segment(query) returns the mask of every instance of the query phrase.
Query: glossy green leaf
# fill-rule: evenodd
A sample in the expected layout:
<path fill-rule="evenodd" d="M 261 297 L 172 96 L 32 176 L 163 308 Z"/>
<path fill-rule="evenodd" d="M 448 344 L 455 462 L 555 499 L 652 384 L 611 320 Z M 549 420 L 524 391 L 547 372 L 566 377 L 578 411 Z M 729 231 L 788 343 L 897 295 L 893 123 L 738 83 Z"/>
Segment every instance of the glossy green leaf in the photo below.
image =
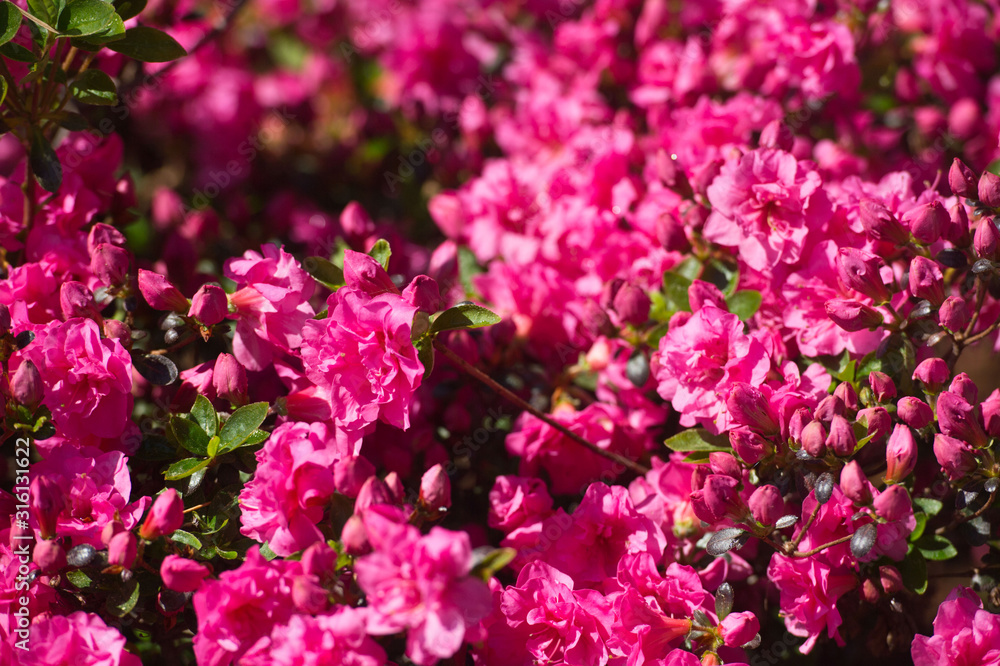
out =
<path fill-rule="evenodd" d="M 418 352 L 418 359 L 424 368 L 423 377 L 426 378 L 432 372 L 434 365 L 434 358 L 435 352 L 433 347 L 433 343 L 429 338 L 416 342 L 416 348 Z"/>
<path fill-rule="evenodd" d="M 258 402 L 240 408 L 234 412 L 224 424 L 219 434 L 220 441 L 219 450 L 220 455 L 239 447 L 257 430 L 267 417 L 270 405 L 266 402 Z"/>
<path fill-rule="evenodd" d="M 30 50 L 18 44 L 12 42 L 8 42 L 0 45 L 0 54 L 12 60 L 28 63 L 33 63 L 38 60 L 37 56 Z"/>
<path fill-rule="evenodd" d="M 914 515 L 916 522 L 916 526 L 907 539 L 911 542 L 917 541 L 923 534 L 925 530 L 928 518 L 927 514 L 922 512 L 916 512 Z"/>
<path fill-rule="evenodd" d="M 117 87 L 109 75 L 98 69 L 91 69 L 86 71 L 74 80 L 70 85 L 70 89 L 74 97 L 83 104 L 112 106 L 118 103 Z"/>
<path fill-rule="evenodd" d="M 61 184 L 62 178 L 62 168 L 55 151 L 38 126 L 34 126 L 31 133 L 29 162 L 33 174 L 42 188 L 51 193 L 57 192 Z M 3 47 L 12 45 L 8 44 Z"/>
<path fill-rule="evenodd" d="M 244 442 L 242 446 L 252 446 L 264 442 L 270 435 L 270 433 L 259 429 L 252 432 Z"/>
<path fill-rule="evenodd" d="M 315 280 L 329 289 L 335 291 L 344 285 L 344 277 L 343 270 L 329 261 L 320 257 L 311 256 L 306 258 L 303 262 L 303 267 Z"/>
<path fill-rule="evenodd" d="M 382 265 L 383 269 L 388 270 L 389 262 L 391 255 L 391 249 L 388 242 L 383 239 L 379 239 L 370 250 L 368 254 L 375 259 Z"/>
<path fill-rule="evenodd" d="M 457 305 L 441 313 L 434 321 L 431 326 L 430 331 L 435 334 L 448 330 L 471 329 L 492 325 L 501 322 L 500 316 L 481 306 L 466 302 Z"/>
<path fill-rule="evenodd" d="M 147 5 L 147 0 L 114 0 L 113 5 L 116 12 L 123 21 L 128 20 L 140 14 Z"/>
<path fill-rule="evenodd" d="M 672 271 L 668 271 L 663 275 L 664 297 L 664 305 L 670 314 L 679 311 L 691 311 L 688 290 L 692 283 L 690 279 L 678 273 Z"/>
<path fill-rule="evenodd" d="M 202 549 L 202 542 L 194 535 L 183 530 L 177 529 L 169 537 L 170 539 L 179 543 L 182 543 L 198 550 Z"/>
<path fill-rule="evenodd" d="M 731 448 L 728 438 L 720 435 L 714 435 L 701 428 L 690 428 L 668 439 L 664 443 L 666 447 L 674 451 L 683 452 L 730 452 Z"/>
<path fill-rule="evenodd" d="M 8 1 L 4 0 L 0 5 L 0 44 L 5 44 L 11 40 L 17 33 L 22 21 L 22 13 L 17 7 Z"/>
<path fill-rule="evenodd" d="M 209 437 L 216 435 L 218 430 L 218 416 L 214 407 L 210 401 L 203 395 L 198 395 L 191 409 L 191 415 L 195 421 L 205 433 Z"/>
<path fill-rule="evenodd" d="M 917 507 L 930 516 L 935 516 L 943 509 L 943 502 L 935 499 L 918 497 L 912 499 L 912 503 Z"/>
<path fill-rule="evenodd" d="M 101 33 L 112 27 L 116 15 L 113 6 L 102 0 L 71 0 L 60 13 L 56 27 L 62 34 L 79 37 Z"/>
<path fill-rule="evenodd" d="M 911 545 L 907 554 L 900 566 L 900 570 L 905 587 L 919 595 L 925 594 L 928 584 L 927 568 L 925 558 L 918 549 Z"/>
<path fill-rule="evenodd" d="M 106 601 L 106 607 L 109 612 L 116 617 L 123 617 L 129 614 L 135 607 L 139 599 L 139 584 L 137 576 L 126 581 L 122 581 L 113 588 Z"/>
<path fill-rule="evenodd" d="M 482 557 L 472 568 L 470 575 L 477 577 L 487 583 L 495 574 L 501 570 L 514 559 L 517 553 L 513 548 L 500 548 L 491 550 Z"/>
<path fill-rule="evenodd" d="M 55 25 L 66 3 L 56 0 L 27 0 L 28 13 L 32 16 L 51 26 Z"/>
<path fill-rule="evenodd" d="M 926 534 L 916 542 L 916 546 L 924 557 L 929 560 L 940 561 L 948 560 L 957 556 L 958 551 L 947 538 L 941 535 L 931 534 Z"/>
<path fill-rule="evenodd" d="M 730 312 L 737 315 L 741 321 L 747 321 L 758 311 L 762 302 L 762 296 L 760 292 L 752 290 L 741 290 L 726 298 L 727 305 Z"/>
<path fill-rule="evenodd" d="M 7 81 L 5 77 L 0 77 L 0 104 L 2 104 L 5 99 L 8 90 L 8 86 Z"/>
<path fill-rule="evenodd" d="M 165 480 L 176 480 L 188 477 L 205 468 L 212 462 L 208 459 L 192 458 L 188 458 L 172 463 L 165 474 Z"/>
<path fill-rule="evenodd" d="M 122 18 L 116 14 L 111 17 L 111 21 L 109 27 L 101 32 L 84 37 L 72 37 L 71 44 L 79 49 L 90 52 L 98 51 L 104 45 L 111 42 L 124 39 L 126 31 Z"/>
<path fill-rule="evenodd" d="M 146 26 L 139 26 L 126 30 L 124 38 L 110 43 L 108 48 L 133 59 L 145 62 L 168 62 L 187 55 L 186 50 L 175 40 L 167 34 L 157 29 Z"/>
<path fill-rule="evenodd" d="M 199 424 L 180 416 L 172 416 L 170 419 L 170 426 L 173 433 L 179 444 L 192 454 L 203 457 L 208 455 L 208 449 L 209 437 Z"/>

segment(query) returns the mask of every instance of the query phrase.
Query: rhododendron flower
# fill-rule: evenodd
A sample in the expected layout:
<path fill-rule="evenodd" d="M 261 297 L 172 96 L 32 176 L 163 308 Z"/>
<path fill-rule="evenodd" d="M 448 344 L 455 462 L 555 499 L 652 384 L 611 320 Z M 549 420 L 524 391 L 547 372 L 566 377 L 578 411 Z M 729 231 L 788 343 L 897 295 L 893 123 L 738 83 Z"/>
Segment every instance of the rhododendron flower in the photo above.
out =
<path fill-rule="evenodd" d="M 386 655 L 382 647 L 366 634 L 366 624 L 367 610 L 359 608 L 339 607 L 335 612 L 314 617 L 307 615 L 293 615 L 286 624 L 275 626 L 272 632 L 270 645 L 246 655 L 239 661 L 242 666 L 298 666 L 328 664 L 343 664 L 351 666 L 381 666 L 386 663 Z"/>
<path fill-rule="evenodd" d="M 356 566 L 358 584 L 365 593 L 371 611 L 367 625 L 368 632 L 377 635 L 386 635 L 407 629 L 407 655 L 417 664 L 429 666 L 456 653 L 465 638 L 466 632 L 490 612 L 490 594 L 484 582 L 468 575 L 472 567 L 472 555 L 468 534 L 434 527 L 427 536 L 419 537 L 415 529 L 410 528 L 384 550 L 379 550 L 358 560 Z"/>
<path fill-rule="evenodd" d="M 43 615 L 31 624 L 29 643 L 31 649 L 15 651 L 20 666 L 72 666 L 87 664 L 106 666 L 142 666 L 139 657 L 125 650 L 126 640 L 117 629 L 107 626 L 99 615 L 78 611 L 68 615 Z"/>
<path fill-rule="evenodd" d="M 933 624 L 935 633 L 929 637 L 921 635 L 914 636 L 911 651 L 915 666 L 997 666 L 1000 662 L 1000 616 L 985 610 L 979 596 L 970 588 L 956 587 L 939 607 Z"/>
<path fill-rule="evenodd" d="M 776 585 L 780 593 L 780 604 L 788 631 L 793 635 L 808 638 L 800 649 L 805 654 L 809 653 L 825 629 L 827 636 L 836 639 L 839 645 L 845 644 L 838 631 L 842 621 L 842 617 L 836 606 L 837 600 L 856 585 L 855 575 L 843 570 L 834 569 L 816 557 L 790 558 L 776 553 L 772 557 L 767 573 L 768 578 Z"/>
<path fill-rule="evenodd" d="M 770 368 L 770 359 L 765 348 L 760 342 L 744 333 L 743 324 L 737 316 L 707 304 L 680 326 L 674 327 L 661 339 L 659 347 L 659 368 L 656 375 L 659 396 L 671 401 L 673 408 L 681 414 L 681 424 L 687 426 L 702 425 L 716 434 L 728 428 L 729 418 L 725 403 L 729 388 L 737 381 L 757 386 L 763 382 Z"/>

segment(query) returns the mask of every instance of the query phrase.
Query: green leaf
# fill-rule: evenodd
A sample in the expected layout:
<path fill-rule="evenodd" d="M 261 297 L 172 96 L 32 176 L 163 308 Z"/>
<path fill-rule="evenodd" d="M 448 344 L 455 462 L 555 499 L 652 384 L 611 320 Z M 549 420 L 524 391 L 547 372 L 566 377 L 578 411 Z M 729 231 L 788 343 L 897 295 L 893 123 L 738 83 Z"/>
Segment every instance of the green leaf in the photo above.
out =
<path fill-rule="evenodd" d="M 109 75 L 98 69 L 91 69 L 86 71 L 74 80 L 70 87 L 73 96 L 82 103 L 94 105 L 114 105 L 118 103 L 117 87 Z"/>
<path fill-rule="evenodd" d="M 664 273 L 663 279 L 665 303 L 667 309 L 671 314 L 678 311 L 690 311 L 690 304 L 688 290 L 692 283 L 692 281 L 686 277 L 672 271 L 668 271 Z"/>
<path fill-rule="evenodd" d="M 245 442 L 260 426 L 268 415 L 269 406 L 268 402 L 258 402 L 240 408 L 234 412 L 224 424 L 219 434 L 220 442 L 219 451 L 220 455 L 237 448 Z"/>
<path fill-rule="evenodd" d="M 270 433 L 259 429 L 252 432 L 244 442 L 242 446 L 252 446 L 265 441 L 270 435 Z"/>
<path fill-rule="evenodd" d="M 916 522 L 916 526 L 909 536 L 908 539 L 911 543 L 917 541 L 923 534 L 927 523 L 928 517 L 926 513 L 920 512 L 916 512 L 914 515 Z"/>
<path fill-rule="evenodd" d="M 727 305 L 730 312 L 737 315 L 741 321 L 747 321 L 757 312 L 760 307 L 762 300 L 762 296 L 760 292 L 753 290 L 741 290 L 726 298 Z"/>
<path fill-rule="evenodd" d="M 90 52 L 98 51 L 103 45 L 113 41 L 124 39 L 126 31 L 122 18 L 115 13 L 111 18 L 110 26 L 105 30 L 96 34 L 83 37 L 72 37 L 71 44 L 79 49 Z"/>
<path fill-rule="evenodd" d="M 671 271 L 684 277 L 691 281 L 698 279 L 702 272 L 703 266 L 701 262 L 695 257 L 688 257 L 671 269 Z"/>
<path fill-rule="evenodd" d="M 207 435 L 209 437 L 216 436 L 218 429 L 218 416 L 214 407 L 210 401 L 203 395 L 198 395 L 191 409 L 191 415 L 195 421 Z"/>
<path fill-rule="evenodd" d="M 36 62 L 38 58 L 33 52 L 21 45 L 12 42 L 8 42 L 0 45 L 0 54 L 8 58 L 19 62 L 32 63 Z"/>
<path fill-rule="evenodd" d="M 269 543 L 265 543 L 260 546 L 259 551 L 260 555 L 266 560 L 269 561 L 273 560 L 279 556 L 270 548 Z"/>
<path fill-rule="evenodd" d="M 921 539 L 916 542 L 916 546 L 924 557 L 929 560 L 942 561 L 950 559 L 957 556 L 958 551 L 947 538 L 941 535 L 931 534 L 925 534 Z"/>
<path fill-rule="evenodd" d="M 66 5 L 59 15 L 57 27 L 60 32 L 67 35 L 80 37 L 102 33 L 112 27 L 114 23 L 113 17 L 116 16 L 114 9 L 110 4 L 101 0 L 73 0 Z"/>
<path fill-rule="evenodd" d="M 477 577 L 487 583 L 495 574 L 501 570 L 515 558 L 517 553 L 513 548 L 500 548 L 491 550 L 482 557 L 472 568 L 470 575 Z"/>
<path fill-rule="evenodd" d="M 428 377 L 432 371 L 434 366 L 434 351 L 432 339 L 426 338 L 416 342 L 415 346 L 418 352 L 418 358 L 424 369 L 423 378 Z"/>
<path fill-rule="evenodd" d="M 910 545 L 908 552 L 900 567 L 903 582 L 906 588 L 920 595 L 924 594 L 927 590 L 928 582 L 926 562 L 924 557 L 919 550 L 912 545 Z"/>
<path fill-rule="evenodd" d="M 183 530 L 177 529 L 168 537 L 172 540 L 192 547 L 199 551 L 202 547 L 202 542 L 194 535 Z"/>
<path fill-rule="evenodd" d="M 939 500 L 928 498 L 919 498 L 912 498 L 912 503 L 929 516 L 935 516 L 943 509 L 943 503 Z"/>
<path fill-rule="evenodd" d="M 93 583 L 92 579 L 82 570 L 73 570 L 65 573 L 66 577 L 73 585 L 79 589 L 85 589 Z"/>
<path fill-rule="evenodd" d="M 171 465 L 165 474 L 165 480 L 176 480 L 188 477 L 205 468 L 212 462 L 208 459 L 192 458 L 187 458 L 176 462 Z"/>
<path fill-rule="evenodd" d="M 368 254 L 379 262 L 384 269 L 388 271 L 389 262 L 391 254 L 391 250 L 388 242 L 384 239 L 379 239 L 370 250 Z"/>
<path fill-rule="evenodd" d="M 172 416 L 170 419 L 170 427 L 179 444 L 191 453 L 197 456 L 206 456 L 208 451 L 209 437 L 199 424 L 180 416 Z"/>
<path fill-rule="evenodd" d="M 303 262 L 303 267 L 315 280 L 329 289 L 335 291 L 345 284 L 343 270 L 329 261 L 320 257 L 312 256 L 306 258 Z"/>
<path fill-rule="evenodd" d="M 471 250 L 468 247 L 462 246 L 457 249 L 457 254 L 459 273 L 459 278 L 467 297 L 471 298 L 476 292 L 472 279 L 476 275 L 482 274 L 484 270 Z"/>
<path fill-rule="evenodd" d="M 472 329 L 492 325 L 501 322 L 500 316 L 485 308 L 466 301 L 448 309 L 438 315 L 432 324 L 430 330 L 433 335 L 447 330 Z"/>
<path fill-rule="evenodd" d="M 692 428 L 683 431 L 663 442 L 667 448 L 680 452 L 728 452 L 732 450 L 727 437 L 712 434 L 702 428 Z"/>
<path fill-rule="evenodd" d="M 147 0 L 114 0 L 113 5 L 116 12 L 123 21 L 128 20 L 140 14 L 147 5 Z"/>
<path fill-rule="evenodd" d="M 113 615 L 120 618 L 130 613 L 135 607 L 139 598 L 139 586 L 137 577 L 133 577 L 126 582 L 125 580 L 114 588 L 107 598 L 106 605 L 108 611 Z"/>
<path fill-rule="evenodd" d="M 22 13 L 17 7 L 8 1 L 4 0 L 0 5 L 0 44 L 5 44 L 15 37 L 18 31 L 22 20 Z"/>
<path fill-rule="evenodd" d="M 217 457 L 220 443 L 220 436 L 214 436 L 209 439 L 207 446 L 207 453 L 208 457 L 213 459 Z"/>
<path fill-rule="evenodd" d="M 50 26 L 54 26 L 64 6 L 64 3 L 56 0 L 27 0 L 28 12 L 32 15 Z"/>
<path fill-rule="evenodd" d="M 32 126 L 30 145 L 30 164 L 32 172 L 43 189 L 52 193 L 58 192 L 62 179 L 62 168 L 55 151 L 38 126 Z M 6 44 L 3 48 L 12 44 Z"/>
<path fill-rule="evenodd" d="M 145 62 L 168 62 L 187 55 L 186 50 L 169 35 L 159 30 L 146 26 L 140 26 L 126 30 L 124 38 L 110 43 L 108 48 L 133 59 Z"/>

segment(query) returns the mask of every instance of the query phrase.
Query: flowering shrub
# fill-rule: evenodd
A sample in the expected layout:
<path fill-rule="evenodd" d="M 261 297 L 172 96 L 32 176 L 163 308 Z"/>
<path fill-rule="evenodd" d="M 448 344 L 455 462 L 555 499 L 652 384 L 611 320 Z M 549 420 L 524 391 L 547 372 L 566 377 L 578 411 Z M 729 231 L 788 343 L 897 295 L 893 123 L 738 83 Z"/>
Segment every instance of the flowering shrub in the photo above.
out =
<path fill-rule="evenodd" d="M 925 666 L 1000 664 L 1000 451 L 1000 74 L 1000 7 L 992 0 L 785 2 L 553 2 L 206 0 L 5 0 L 0 3 L 0 392 L 5 463 L 0 474 L 0 664 L 265 666 L 419 664 L 650 666 L 877 663 Z"/>

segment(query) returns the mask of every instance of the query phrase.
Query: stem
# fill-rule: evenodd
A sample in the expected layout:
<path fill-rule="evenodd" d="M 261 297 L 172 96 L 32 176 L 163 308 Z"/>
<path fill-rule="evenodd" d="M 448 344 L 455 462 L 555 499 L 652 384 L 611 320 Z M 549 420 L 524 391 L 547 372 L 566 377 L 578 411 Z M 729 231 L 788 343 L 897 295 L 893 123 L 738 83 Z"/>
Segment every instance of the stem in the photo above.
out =
<path fill-rule="evenodd" d="M 940 527 L 935 532 L 936 535 L 941 535 L 963 523 L 974 519 L 980 516 L 988 510 L 992 505 L 997 493 L 995 492 L 990 494 L 987 500 L 981 508 L 974 513 L 967 517 L 957 516 L 949 525 Z"/>
<path fill-rule="evenodd" d="M 793 540 L 790 546 L 790 550 L 795 550 L 815 520 L 822 505 L 817 502 L 816 506 L 800 532 Z"/>
<path fill-rule="evenodd" d="M 806 557 L 814 555 L 830 547 L 850 541 L 853 537 L 853 535 L 848 535 L 841 538 L 805 552 L 796 552 L 792 553 L 792 557 Z"/>
<path fill-rule="evenodd" d="M 602 449 L 579 435 L 532 406 L 474 366 L 467 362 L 438 340 L 434 340 L 434 347 L 464 371 L 492 389 L 522 409 L 526 411 L 592 452 L 622 465 L 637 474 L 644 475 L 651 470 L 625 457 L 613 452 Z"/>

